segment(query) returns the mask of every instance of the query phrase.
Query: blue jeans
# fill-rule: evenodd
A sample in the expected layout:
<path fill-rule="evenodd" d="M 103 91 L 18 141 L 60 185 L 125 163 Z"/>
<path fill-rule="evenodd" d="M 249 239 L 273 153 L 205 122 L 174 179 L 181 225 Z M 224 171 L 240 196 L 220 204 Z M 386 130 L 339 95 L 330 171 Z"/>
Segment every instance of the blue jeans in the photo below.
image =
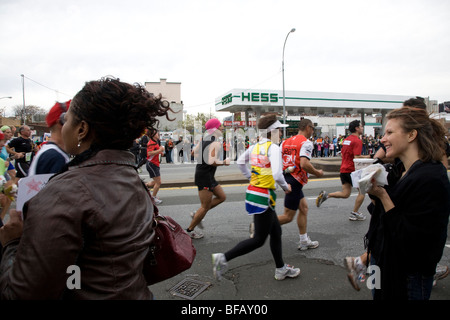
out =
<path fill-rule="evenodd" d="M 419 273 L 412 274 L 407 274 L 407 288 L 408 300 L 429 300 L 431 293 L 433 285 L 433 276 L 426 277 Z"/>
<path fill-rule="evenodd" d="M 417 273 L 407 275 L 407 296 L 408 300 L 429 300 L 433 286 L 434 277 L 430 276 L 426 277 L 421 274 L 417 272 Z M 370 265 L 376 265 L 376 260 L 371 255 L 370 260 Z M 375 292 L 376 291 L 372 290 L 372 296 L 374 297 Z"/>

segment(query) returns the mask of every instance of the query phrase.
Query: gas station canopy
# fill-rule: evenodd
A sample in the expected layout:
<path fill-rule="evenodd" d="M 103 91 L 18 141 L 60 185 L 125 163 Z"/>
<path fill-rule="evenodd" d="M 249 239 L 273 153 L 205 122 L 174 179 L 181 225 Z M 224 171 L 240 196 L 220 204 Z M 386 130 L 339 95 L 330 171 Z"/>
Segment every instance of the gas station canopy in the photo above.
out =
<path fill-rule="evenodd" d="M 285 91 L 285 95 L 283 99 L 283 92 L 275 90 L 247 89 L 233 89 L 215 100 L 215 106 L 217 113 L 222 111 L 231 113 L 240 112 L 246 112 L 246 117 L 248 112 L 255 112 L 257 120 L 262 113 L 272 112 L 283 113 L 283 100 L 287 115 L 316 114 L 344 114 L 348 115 L 353 114 L 377 114 L 381 113 L 383 116 L 392 110 L 401 107 L 404 101 L 414 96 L 389 95 L 342 93 L 320 92 L 292 91 Z"/>

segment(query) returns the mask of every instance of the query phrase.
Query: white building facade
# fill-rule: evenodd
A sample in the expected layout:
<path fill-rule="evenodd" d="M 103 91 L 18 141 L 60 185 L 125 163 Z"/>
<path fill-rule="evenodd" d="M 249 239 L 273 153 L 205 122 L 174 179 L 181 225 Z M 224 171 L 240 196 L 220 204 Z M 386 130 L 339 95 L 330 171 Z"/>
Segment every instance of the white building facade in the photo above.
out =
<path fill-rule="evenodd" d="M 168 114 L 170 119 L 174 119 L 173 121 L 169 121 L 166 117 L 158 117 L 159 122 L 158 129 L 161 131 L 171 131 L 175 130 L 180 127 L 180 122 L 183 121 L 183 103 L 181 99 L 181 82 L 167 82 L 167 79 L 161 78 L 159 82 L 145 82 L 145 86 L 146 90 L 153 94 L 157 95 L 161 94 L 163 100 L 166 100 L 170 102 L 170 107 L 173 111 Z"/>

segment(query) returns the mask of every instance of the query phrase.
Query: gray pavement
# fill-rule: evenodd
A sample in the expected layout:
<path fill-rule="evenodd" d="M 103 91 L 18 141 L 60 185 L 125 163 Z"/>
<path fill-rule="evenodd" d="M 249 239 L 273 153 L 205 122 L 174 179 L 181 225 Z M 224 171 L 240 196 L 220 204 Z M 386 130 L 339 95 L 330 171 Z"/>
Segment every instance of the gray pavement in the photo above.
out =
<path fill-rule="evenodd" d="M 190 269 L 172 278 L 149 287 L 157 300 L 188 302 L 211 300 L 215 301 L 226 300 L 257 300 L 260 305 L 265 301 L 308 300 L 372 300 L 371 293 L 364 282 L 360 291 L 353 290 L 347 279 L 347 272 L 342 263 L 343 257 L 339 251 L 342 244 L 336 242 L 336 238 L 343 242 L 356 243 L 355 253 L 362 253 L 362 235 L 367 229 L 368 220 L 354 228 L 355 235 L 350 235 L 341 218 L 336 220 L 336 215 L 325 217 L 316 227 L 322 227 L 324 231 L 312 233 L 315 239 L 320 237 L 322 243 L 318 249 L 303 251 L 298 251 L 296 246 L 297 228 L 294 222 L 283 226 L 283 255 L 285 262 L 301 268 L 301 273 L 298 278 L 279 281 L 274 280 L 274 265 L 268 243 L 259 249 L 230 261 L 228 270 L 221 281 L 216 280 L 212 273 L 211 253 L 224 252 L 236 244 L 236 231 L 241 231 L 241 241 L 248 235 L 248 225 L 250 220 L 242 222 L 242 213 L 231 215 L 225 220 L 216 220 L 224 214 L 219 212 L 218 218 L 208 218 L 208 236 L 193 242 L 198 252 L 193 265 Z M 185 164 L 181 165 L 162 163 L 161 170 L 163 184 L 161 194 L 166 196 L 176 191 L 176 188 L 190 187 L 194 188 L 193 178 L 195 169 L 194 165 Z M 192 300 L 184 299 L 170 291 L 181 282 L 190 280 L 199 281 L 208 287 Z M 331 158 L 327 159 L 313 159 L 314 166 L 325 170 L 324 180 L 335 180 L 336 185 L 340 185 L 339 177 L 340 158 Z M 222 185 L 245 184 L 249 181 L 243 178 L 236 165 L 219 168 L 215 177 Z M 160 211 L 175 210 L 174 217 L 184 227 L 187 222 L 184 211 L 190 210 L 198 199 L 175 206 L 164 201 Z M 431 300 L 450 300 L 450 276 L 438 282 L 433 291 Z M 227 195 L 227 201 L 219 207 L 232 211 L 242 211 L 239 204 L 235 207 L 233 195 Z M 310 215 L 317 215 L 319 211 L 309 198 Z M 146 180 L 150 180 L 145 170 L 140 176 Z M 446 255 L 443 259 L 448 265 L 448 249 L 446 249 Z M 334 259 L 333 251 L 339 252 L 338 258 Z M 315 189 L 306 195 L 317 194 L 317 189 Z M 328 206 L 333 211 L 331 202 Z M 331 229 L 335 234 L 329 235 Z M 349 200 L 349 206 L 354 204 Z M 353 228 L 355 222 L 350 222 Z"/>

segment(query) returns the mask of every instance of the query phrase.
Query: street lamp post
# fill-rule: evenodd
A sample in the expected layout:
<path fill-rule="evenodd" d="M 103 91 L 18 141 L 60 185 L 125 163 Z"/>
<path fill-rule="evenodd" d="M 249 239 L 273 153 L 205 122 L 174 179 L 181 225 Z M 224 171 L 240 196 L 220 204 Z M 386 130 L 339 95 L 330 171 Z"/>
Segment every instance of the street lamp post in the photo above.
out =
<path fill-rule="evenodd" d="M 26 109 L 25 106 L 25 97 L 24 80 L 24 76 L 25 75 L 21 74 L 22 79 L 22 83 L 23 99 L 23 110 L 22 114 L 23 120 L 23 124 L 24 126 L 26 121 L 25 118 Z"/>
<path fill-rule="evenodd" d="M 285 90 L 284 71 L 284 54 L 286 42 L 290 33 L 295 32 L 295 28 L 292 28 L 288 33 L 285 40 L 283 47 L 282 64 L 282 73 L 283 91 L 283 124 L 286 124 L 286 116 L 285 97 Z M 287 128 L 283 127 L 283 137 L 285 140 L 286 136 L 286 129 Z"/>

